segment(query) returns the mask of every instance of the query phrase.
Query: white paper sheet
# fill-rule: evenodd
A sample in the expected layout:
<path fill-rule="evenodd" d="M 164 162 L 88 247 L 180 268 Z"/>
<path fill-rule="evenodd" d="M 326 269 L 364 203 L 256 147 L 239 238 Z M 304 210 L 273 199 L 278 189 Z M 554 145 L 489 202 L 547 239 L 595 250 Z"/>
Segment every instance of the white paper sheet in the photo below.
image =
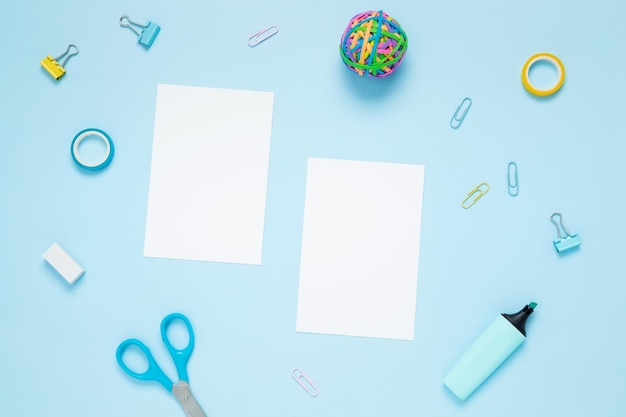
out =
<path fill-rule="evenodd" d="M 297 315 L 296 331 L 329 334 L 412 340 L 414 336 L 414 329 L 424 172 L 424 165 L 415 165 L 310 158 L 308 162 Z"/>
<path fill-rule="evenodd" d="M 166 258 L 253 264 L 261 262 L 274 93 L 159 84 L 158 89 L 153 141 L 152 161 L 144 249 L 144 256 Z"/>

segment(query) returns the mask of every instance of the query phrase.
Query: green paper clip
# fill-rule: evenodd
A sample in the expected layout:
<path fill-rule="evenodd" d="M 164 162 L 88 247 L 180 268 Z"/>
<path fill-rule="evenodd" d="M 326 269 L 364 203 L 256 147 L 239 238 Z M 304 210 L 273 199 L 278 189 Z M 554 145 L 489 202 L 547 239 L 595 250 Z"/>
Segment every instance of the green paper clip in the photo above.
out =
<path fill-rule="evenodd" d="M 472 206 L 489 191 L 490 187 L 488 183 L 482 182 L 475 188 L 469 192 L 464 200 L 463 199 L 462 206 L 466 210 Z"/>

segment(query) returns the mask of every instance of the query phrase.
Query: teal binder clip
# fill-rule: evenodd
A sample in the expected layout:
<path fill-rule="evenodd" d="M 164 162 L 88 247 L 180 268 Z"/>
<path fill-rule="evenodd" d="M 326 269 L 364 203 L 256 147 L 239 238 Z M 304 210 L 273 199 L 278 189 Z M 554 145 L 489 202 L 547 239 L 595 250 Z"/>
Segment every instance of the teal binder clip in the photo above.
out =
<path fill-rule="evenodd" d="M 564 226 L 562 222 L 562 218 L 561 214 L 557 212 L 552 214 L 550 221 L 556 226 L 558 235 L 557 239 L 553 241 L 555 247 L 558 253 L 562 253 L 576 248 L 580 246 L 581 242 L 577 235 L 578 234 L 570 234 Z M 558 224 L 555 220 L 555 217 L 559 217 Z M 561 229 L 564 233 L 564 236 L 561 232 Z"/>
<path fill-rule="evenodd" d="M 130 28 L 138 37 L 138 43 L 146 48 L 150 48 L 157 36 L 160 31 L 160 26 L 152 22 L 148 21 L 146 25 L 142 25 L 132 21 L 125 15 L 120 18 L 120 26 Z"/>

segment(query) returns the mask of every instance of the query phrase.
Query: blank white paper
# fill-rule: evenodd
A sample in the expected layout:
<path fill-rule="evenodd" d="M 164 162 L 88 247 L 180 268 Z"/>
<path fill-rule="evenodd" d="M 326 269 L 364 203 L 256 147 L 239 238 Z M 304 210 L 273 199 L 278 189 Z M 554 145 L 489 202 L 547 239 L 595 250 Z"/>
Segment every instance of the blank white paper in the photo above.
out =
<path fill-rule="evenodd" d="M 144 256 L 152 257 L 251 264 L 261 264 L 274 93 L 158 84 L 144 250 Z"/>
<path fill-rule="evenodd" d="M 309 158 L 308 163 L 299 284 L 296 331 L 327 334 L 413 340 L 414 330 L 424 176 L 424 166 L 417 165 Z"/>

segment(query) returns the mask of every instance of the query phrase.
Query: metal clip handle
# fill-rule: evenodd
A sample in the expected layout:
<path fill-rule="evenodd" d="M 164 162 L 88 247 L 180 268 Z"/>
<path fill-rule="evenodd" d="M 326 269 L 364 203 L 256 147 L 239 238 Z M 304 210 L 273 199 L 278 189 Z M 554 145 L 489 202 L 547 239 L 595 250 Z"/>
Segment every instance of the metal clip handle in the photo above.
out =
<path fill-rule="evenodd" d="M 69 45 L 66 51 L 62 54 L 55 58 L 53 60 L 58 62 L 61 58 L 65 57 L 64 61 L 60 64 L 61 67 L 65 67 L 65 65 L 70 58 L 78 54 L 79 50 L 77 46 L 73 44 L 69 44 Z M 75 52 L 71 53 L 70 54 L 70 50 L 73 48 L 71 47 L 75 48 Z"/>
<path fill-rule="evenodd" d="M 557 233 L 558 239 L 562 239 L 564 237 L 570 237 L 572 236 L 568 231 L 563 224 L 562 220 L 562 216 L 560 213 L 556 212 L 551 215 L 550 220 L 555 226 L 557 230 Z M 555 216 L 559 218 L 558 224 L 555 220 Z M 562 237 L 561 230 L 566 234 Z"/>
<path fill-rule="evenodd" d="M 122 15 L 120 19 L 119 23 L 121 27 L 124 27 L 128 28 L 134 32 L 137 36 L 141 36 L 141 32 L 138 32 L 133 26 L 137 27 L 138 28 L 145 29 L 147 26 L 142 25 L 138 23 L 132 21 L 127 15 Z M 127 23 L 124 22 L 126 19 Z"/>

